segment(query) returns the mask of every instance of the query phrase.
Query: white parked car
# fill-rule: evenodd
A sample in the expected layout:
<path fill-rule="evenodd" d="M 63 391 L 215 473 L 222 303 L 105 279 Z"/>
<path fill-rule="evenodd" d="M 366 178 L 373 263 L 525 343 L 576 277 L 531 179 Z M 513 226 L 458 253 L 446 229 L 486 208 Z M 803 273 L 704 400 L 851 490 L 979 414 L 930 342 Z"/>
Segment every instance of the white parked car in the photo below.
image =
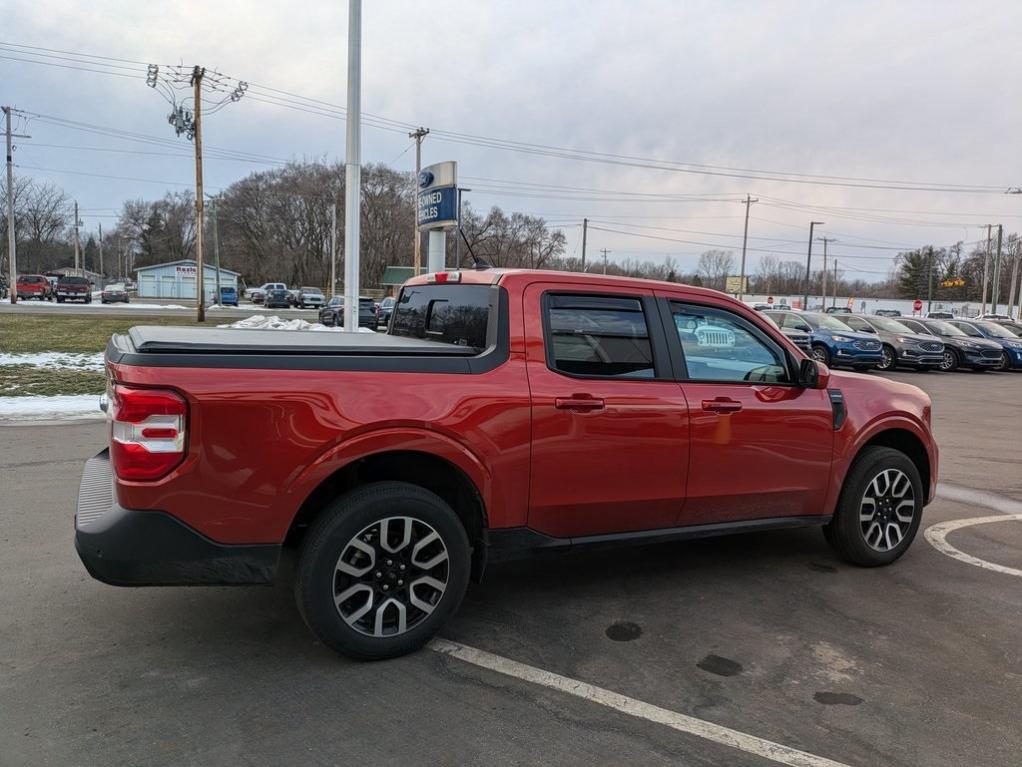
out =
<path fill-rule="evenodd" d="M 297 305 L 301 308 L 321 308 L 325 302 L 325 298 L 321 290 L 315 287 L 303 287 L 298 291 L 297 300 Z"/>

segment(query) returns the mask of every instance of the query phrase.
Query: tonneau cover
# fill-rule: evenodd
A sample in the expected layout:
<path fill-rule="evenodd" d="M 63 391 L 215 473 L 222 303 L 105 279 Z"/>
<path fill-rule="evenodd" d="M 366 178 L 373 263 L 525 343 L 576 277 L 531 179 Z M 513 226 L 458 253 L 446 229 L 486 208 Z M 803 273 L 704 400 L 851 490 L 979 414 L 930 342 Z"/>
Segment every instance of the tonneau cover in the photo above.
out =
<path fill-rule="evenodd" d="M 287 355 L 362 356 L 419 356 L 470 357 L 480 354 L 480 349 L 407 337 L 376 333 L 348 333 L 333 331 L 308 331 L 189 327 L 179 326 L 136 326 L 129 329 L 129 338 L 136 351 L 145 354 Z"/>

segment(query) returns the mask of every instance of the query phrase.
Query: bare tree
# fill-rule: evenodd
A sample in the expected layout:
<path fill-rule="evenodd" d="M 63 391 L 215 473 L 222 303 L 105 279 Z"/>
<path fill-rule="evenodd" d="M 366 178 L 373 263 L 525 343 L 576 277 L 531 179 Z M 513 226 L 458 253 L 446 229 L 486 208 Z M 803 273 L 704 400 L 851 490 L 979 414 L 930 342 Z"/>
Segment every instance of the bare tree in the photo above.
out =
<path fill-rule="evenodd" d="M 734 270 L 734 255 L 731 251 L 717 250 L 710 250 L 701 254 L 697 266 L 697 273 L 702 277 L 704 285 L 722 291 L 725 287 L 726 277 Z"/>

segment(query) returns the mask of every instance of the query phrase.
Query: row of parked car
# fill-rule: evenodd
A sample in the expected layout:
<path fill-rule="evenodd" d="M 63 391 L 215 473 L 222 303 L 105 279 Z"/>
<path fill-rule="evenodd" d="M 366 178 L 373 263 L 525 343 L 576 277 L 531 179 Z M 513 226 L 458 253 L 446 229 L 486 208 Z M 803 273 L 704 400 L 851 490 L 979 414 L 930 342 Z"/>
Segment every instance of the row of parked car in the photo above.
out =
<path fill-rule="evenodd" d="M 1022 369 L 1022 324 L 1005 315 L 979 319 L 928 317 L 924 318 L 846 313 L 839 314 L 769 309 L 762 312 L 797 345 L 815 359 L 834 367 L 846 367 L 862 371 L 873 369 L 888 370 L 901 366 L 919 370 L 937 369 L 947 371 L 960 369 L 1004 371 Z"/>
<path fill-rule="evenodd" d="M 270 309 L 281 308 L 319 309 L 319 322 L 327 326 L 334 327 L 342 327 L 344 323 L 344 296 L 334 296 L 327 300 L 320 288 L 304 287 L 289 290 L 284 283 L 266 283 L 260 287 L 247 289 L 244 295 L 254 303 L 261 304 Z M 369 297 L 359 297 L 359 325 L 374 330 L 386 326 L 389 321 L 395 301 L 394 297 L 387 297 L 378 302 Z"/>

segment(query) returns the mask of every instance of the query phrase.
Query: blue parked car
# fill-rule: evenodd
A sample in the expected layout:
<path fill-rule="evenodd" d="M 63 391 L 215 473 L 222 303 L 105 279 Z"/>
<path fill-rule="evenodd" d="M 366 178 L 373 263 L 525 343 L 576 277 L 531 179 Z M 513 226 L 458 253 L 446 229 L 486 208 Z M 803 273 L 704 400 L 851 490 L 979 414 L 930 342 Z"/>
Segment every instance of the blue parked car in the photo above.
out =
<path fill-rule="evenodd" d="M 995 370 L 1007 371 L 1014 369 L 1022 369 L 1022 339 L 1016 335 L 1009 329 L 997 323 L 988 321 L 954 319 L 947 322 L 958 328 L 972 338 L 984 338 L 997 343 L 1002 347 L 1001 361 Z"/>
<path fill-rule="evenodd" d="M 781 328 L 809 333 L 811 337 L 810 355 L 815 359 L 831 367 L 846 366 L 860 371 L 870 369 L 882 362 L 882 343 L 873 335 L 854 331 L 846 324 L 833 315 L 821 313 L 786 311 L 770 311 L 765 313 L 771 316 Z"/>
<path fill-rule="evenodd" d="M 220 303 L 221 305 L 238 307 L 238 294 L 236 288 L 227 286 L 221 286 L 220 291 Z"/>

